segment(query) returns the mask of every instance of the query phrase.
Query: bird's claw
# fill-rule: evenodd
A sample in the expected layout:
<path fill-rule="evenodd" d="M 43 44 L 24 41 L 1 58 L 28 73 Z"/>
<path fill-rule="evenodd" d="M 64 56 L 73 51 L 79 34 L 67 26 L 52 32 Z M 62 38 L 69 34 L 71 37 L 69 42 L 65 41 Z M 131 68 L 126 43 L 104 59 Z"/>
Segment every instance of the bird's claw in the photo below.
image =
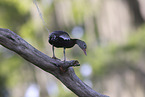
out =
<path fill-rule="evenodd" d="M 51 58 L 55 59 L 59 59 L 54 56 Z"/>
<path fill-rule="evenodd" d="M 55 57 L 52 57 L 52 59 L 61 60 Z"/>

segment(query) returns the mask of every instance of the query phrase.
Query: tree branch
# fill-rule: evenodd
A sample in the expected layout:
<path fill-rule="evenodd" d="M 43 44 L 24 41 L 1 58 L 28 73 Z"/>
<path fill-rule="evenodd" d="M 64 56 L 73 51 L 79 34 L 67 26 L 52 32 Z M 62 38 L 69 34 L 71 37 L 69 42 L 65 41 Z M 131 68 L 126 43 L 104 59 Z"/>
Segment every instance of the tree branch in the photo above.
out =
<path fill-rule="evenodd" d="M 58 79 L 68 88 L 78 96 L 81 97 L 109 97 L 104 95 L 103 95 L 95 91 L 91 88 L 88 86 L 77 77 L 72 67 L 70 66 L 79 66 L 79 65 L 78 61 L 74 60 L 70 61 L 66 61 L 65 65 L 64 62 L 59 60 L 53 59 L 41 52 L 36 49 L 24 40 L 19 36 L 13 32 L 8 29 L 6 29 L 0 28 L 0 44 L 9 49 L 15 52 L 25 59 L 26 60 L 32 63 L 36 66 L 47 72 L 51 73 L 52 74 Z M 60 68 L 59 70 L 58 66 L 63 66 L 63 68 L 68 68 L 66 72 L 64 73 L 60 73 Z"/>

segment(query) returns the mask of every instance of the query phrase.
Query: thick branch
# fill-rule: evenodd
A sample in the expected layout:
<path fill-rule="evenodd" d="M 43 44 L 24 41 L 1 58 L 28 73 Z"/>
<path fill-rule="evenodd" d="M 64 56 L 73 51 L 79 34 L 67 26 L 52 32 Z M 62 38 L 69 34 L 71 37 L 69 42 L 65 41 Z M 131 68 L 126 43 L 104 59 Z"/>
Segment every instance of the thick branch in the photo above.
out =
<path fill-rule="evenodd" d="M 57 78 L 67 87 L 73 92 L 80 97 L 108 97 L 99 93 L 98 93 L 81 81 L 76 75 L 72 67 L 70 66 L 79 66 L 79 65 L 78 61 L 72 60 L 74 61 L 67 61 L 64 65 L 64 62 L 62 61 L 53 59 L 41 52 L 36 49 L 24 40 L 19 36 L 13 32 L 8 29 L 6 29 L 0 28 L 0 44 L 9 49 L 15 52 L 28 61 L 32 63 L 36 66 L 42 69 L 47 72 L 48 72 L 52 74 Z M 56 66 L 63 66 L 63 68 L 67 68 L 69 69 L 64 73 L 60 73 L 60 71 L 58 67 Z M 68 68 L 69 66 L 71 68 Z"/>

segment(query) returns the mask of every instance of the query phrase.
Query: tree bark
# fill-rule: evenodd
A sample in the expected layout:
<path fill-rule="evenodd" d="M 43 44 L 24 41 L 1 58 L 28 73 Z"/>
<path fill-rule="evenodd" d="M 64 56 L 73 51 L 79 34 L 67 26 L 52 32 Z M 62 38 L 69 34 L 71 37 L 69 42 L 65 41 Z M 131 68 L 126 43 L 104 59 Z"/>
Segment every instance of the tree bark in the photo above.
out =
<path fill-rule="evenodd" d="M 71 61 L 66 61 L 64 64 L 64 62 L 59 60 L 53 59 L 52 58 L 48 56 L 36 49 L 19 36 L 15 33 L 7 29 L 0 28 L 0 44 L 9 49 L 15 52 L 21 56 L 22 57 L 29 62 L 30 62 L 36 66 L 47 72 L 52 74 L 53 75 L 59 80 L 68 88 L 78 96 L 81 97 L 109 97 L 105 95 L 103 95 L 95 91 L 91 88 L 88 86 L 77 77 L 72 67 L 70 66 L 79 66 L 79 65 L 78 61 L 73 60 Z M 59 66 L 61 66 L 66 69 L 67 67 L 67 71 L 63 73 L 60 72 Z"/>
<path fill-rule="evenodd" d="M 138 0 L 126 0 L 125 3 L 126 1 L 129 7 L 131 12 L 132 12 L 133 20 L 134 25 L 138 27 L 144 23 L 145 22 L 141 13 L 139 2 Z"/>

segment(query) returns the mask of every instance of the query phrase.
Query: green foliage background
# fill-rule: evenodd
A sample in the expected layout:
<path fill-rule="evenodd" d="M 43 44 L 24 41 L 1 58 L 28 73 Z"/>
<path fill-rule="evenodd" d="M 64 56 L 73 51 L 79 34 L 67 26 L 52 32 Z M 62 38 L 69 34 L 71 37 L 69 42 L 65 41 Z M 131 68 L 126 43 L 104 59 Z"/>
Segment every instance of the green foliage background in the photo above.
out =
<path fill-rule="evenodd" d="M 145 25 L 143 24 L 136 28 L 129 36 L 125 44 L 112 43 L 102 46 L 102 42 L 99 40 L 100 38 L 97 26 L 95 15 L 99 10 L 101 5 L 96 5 L 96 7 L 90 5 L 90 3 L 85 0 L 78 0 L 80 1 L 73 0 L 68 2 L 66 0 L 62 3 L 63 0 L 39 0 L 38 3 L 41 11 L 46 22 L 48 28 L 51 32 L 55 30 L 65 30 L 71 34 L 73 27 L 78 26 L 82 27 L 84 31 L 84 35 L 81 39 L 86 41 L 88 45 L 87 53 L 88 57 L 84 56 L 78 47 L 74 47 L 73 49 L 67 49 L 67 55 L 68 59 L 75 59 L 79 60 L 81 64 L 87 63 L 91 65 L 92 69 L 92 74 L 88 77 L 92 82 L 92 88 L 99 92 L 104 93 L 108 93 L 105 85 L 107 80 L 116 74 L 120 78 L 122 79 L 120 83 L 126 88 L 124 89 L 130 89 L 129 86 L 125 86 L 131 81 L 131 78 L 127 79 L 125 74 L 129 71 L 131 75 L 135 75 L 136 83 L 141 83 L 134 85 L 139 87 L 142 90 L 144 90 L 144 83 L 143 85 L 144 77 L 144 71 L 145 43 L 144 44 L 145 38 Z M 37 83 L 40 87 L 40 97 L 74 97 L 75 95 L 64 87 L 59 81 L 49 74 L 43 73 L 43 71 L 33 66 L 13 52 L 1 46 L 0 47 L 0 97 L 17 97 L 24 96 L 27 88 L 31 83 Z M 47 41 L 49 34 L 44 27 L 44 26 L 35 5 L 34 5 L 32 0 L 0 0 L 0 28 L 7 28 L 13 31 L 19 35 L 27 41 L 36 48 L 50 56 L 52 55 L 51 48 Z M 47 94 L 45 85 L 49 82 L 50 79 L 56 81 L 59 91 L 58 95 L 52 95 Z M 90 33 L 90 36 L 88 31 L 92 31 L 91 27 L 86 26 L 90 20 L 93 20 L 92 24 L 96 26 L 93 31 L 93 35 L 93 39 Z M 80 71 L 80 67 L 76 67 L 78 68 L 74 68 L 76 73 L 80 78 L 80 79 L 85 80 L 85 77 L 81 75 Z M 63 9 L 58 11 L 59 7 L 63 8 L 65 4 L 70 5 L 72 10 L 67 9 L 69 10 L 65 13 Z M 59 58 L 63 57 L 62 50 L 60 49 L 56 49 L 56 56 Z M 48 76 L 40 77 L 41 73 Z M 21 90 L 17 95 L 16 92 L 20 89 Z M 40 81 L 41 77 L 43 79 Z M 129 92 L 133 90 L 131 90 L 126 92 Z"/>

